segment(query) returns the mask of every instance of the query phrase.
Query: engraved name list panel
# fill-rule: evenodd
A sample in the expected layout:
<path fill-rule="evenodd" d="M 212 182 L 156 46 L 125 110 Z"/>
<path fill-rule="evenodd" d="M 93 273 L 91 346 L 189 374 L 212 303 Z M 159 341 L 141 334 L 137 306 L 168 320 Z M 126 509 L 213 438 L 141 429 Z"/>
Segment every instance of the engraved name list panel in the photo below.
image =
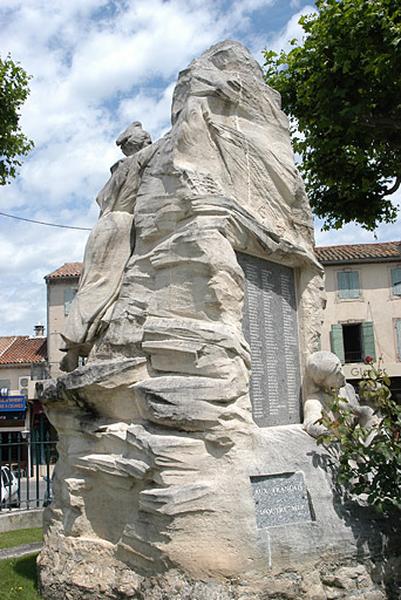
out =
<path fill-rule="evenodd" d="M 300 423 L 300 376 L 298 330 L 294 275 L 293 269 L 285 266 L 241 253 L 237 253 L 238 261 L 245 274 L 245 295 L 243 325 L 244 335 L 251 348 L 251 369 L 250 394 L 254 421 L 261 427 Z"/>

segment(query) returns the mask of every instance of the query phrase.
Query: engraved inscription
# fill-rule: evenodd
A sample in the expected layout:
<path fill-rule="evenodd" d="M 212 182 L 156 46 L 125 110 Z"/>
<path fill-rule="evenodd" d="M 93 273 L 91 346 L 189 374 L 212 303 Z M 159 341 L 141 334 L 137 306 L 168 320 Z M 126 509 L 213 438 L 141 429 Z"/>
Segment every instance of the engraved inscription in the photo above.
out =
<path fill-rule="evenodd" d="M 251 477 L 251 481 L 256 510 L 256 519 L 258 528 L 264 528 L 298 522 L 310 522 L 313 518 L 310 502 L 305 484 L 304 477 L 302 472 L 297 472 L 293 473 L 286 473 L 275 475 Z"/>
<path fill-rule="evenodd" d="M 250 346 L 252 371 L 250 385 L 250 393 L 254 421 L 261 427 L 295 423 L 300 423 L 300 378 L 298 332 L 294 278 L 294 274 L 291 268 L 238 252 L 238 261 L 244 272 L 246 280 L 243 324 L 244 334 Z"/>

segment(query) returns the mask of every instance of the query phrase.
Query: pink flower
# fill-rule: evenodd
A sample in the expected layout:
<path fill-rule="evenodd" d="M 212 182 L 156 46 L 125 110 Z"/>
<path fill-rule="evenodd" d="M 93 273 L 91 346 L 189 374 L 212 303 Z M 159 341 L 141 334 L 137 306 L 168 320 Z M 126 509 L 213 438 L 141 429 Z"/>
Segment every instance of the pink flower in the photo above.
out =
<path fill-rule="evenodd" d="M 368 355 L 364 358 L 364 363 L 367 364 L 371 364 L 374 360 L 372 356 Z"/>

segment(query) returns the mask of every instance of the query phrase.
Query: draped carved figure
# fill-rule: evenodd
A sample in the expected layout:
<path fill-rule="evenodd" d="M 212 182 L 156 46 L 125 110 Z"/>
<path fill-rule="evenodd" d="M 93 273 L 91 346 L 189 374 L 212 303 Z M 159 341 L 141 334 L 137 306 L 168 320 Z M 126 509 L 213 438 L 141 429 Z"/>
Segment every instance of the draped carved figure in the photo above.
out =
<path fill-rule="evenodd" d="M 128 158 L 122 159 L 112 166 L 110 178 L 98 195 L 96 200 L 100 208 L 99 218 L 87 241 L 84 257 L 84 263 L 78 290 L 71 307 L 62 336 L 64 344 L 63 349 L 66 353 L 61 362 L 61 369 L 68 372 L 78 367 L 79 357 L 87 357 L 93 345 L 94 341 L 107 326 L 121 285 L 123 273 L 128 260 L 134 250 L 135 244 L 135 225 L 133 216 L 137 192 L 140 185 L 142 173 L 153 153 L 150 136 L 142 127 L 141 122 L 135 121 L 118 137 L 116 143 Z"/>

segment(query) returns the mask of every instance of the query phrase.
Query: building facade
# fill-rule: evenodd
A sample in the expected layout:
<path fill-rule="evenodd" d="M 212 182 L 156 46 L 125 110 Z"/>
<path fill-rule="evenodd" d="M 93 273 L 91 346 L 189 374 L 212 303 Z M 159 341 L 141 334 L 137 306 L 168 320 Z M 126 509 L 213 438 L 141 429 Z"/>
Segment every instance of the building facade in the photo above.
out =
<path fill-rule="evenodd" d="M 391 378 L 393 395 L 401 401 L 401 242 L 380 243 L 317 247 L 316 253 L 325 270 L 325 283 L 327 298 L 322 335 L 322 350 L 331 350 L 338 356 L 344 365 L 344 371 L 347 379 L 357 381 L 364 366 L 364 360 L 368 356 L 381 361 L 381 365 Z"/>
<path fill-rule="evenodd" d="M 71 303 L 77 291 L 82 265 L 80 262 L 65 263 L 65 264 L 45 277 L 47 288 L 47 324 L 48 356 L 49 374 L 51 378 L 57 377 L 60 373 L 59 363 L 63 357 L 63 353 L 60 349 L 62 346 L 62 339 L 60 334 L 63 330 L 65 320 L 68 315 Z"/>
<path fill-rule="evenodd" d="M 38 442 L 43 441 L 49 435 L 50 425 L 45 417 L 41 403 L 36 399 L 35 386 L 36 381 L 44 379 L 48 376 L 47 365 L 47 341 L 44 335 L 44 327 L 39 325 L 35 327 L 35 336 L 8 336 L 0 337 L 0 463 L 18 460 L 28 463 L 28 456 L 17 456 L 19 450 L 15 445 L 21 434 L 26 437 L 34 436 Z"/>

